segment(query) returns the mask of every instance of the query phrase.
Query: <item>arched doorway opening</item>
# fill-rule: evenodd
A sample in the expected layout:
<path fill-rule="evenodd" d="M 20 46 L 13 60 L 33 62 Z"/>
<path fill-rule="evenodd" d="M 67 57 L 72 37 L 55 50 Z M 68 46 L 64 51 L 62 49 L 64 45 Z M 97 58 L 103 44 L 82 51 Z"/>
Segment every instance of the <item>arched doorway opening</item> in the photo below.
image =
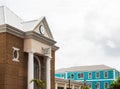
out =
<path fill-rule="evenodd" d="M 34 79 L 41 79 L 41 65 L 40 60 L 38 56 L 34 56 Z M 34 83 L 34 89 L 37 89 L 36 85 Z"/>

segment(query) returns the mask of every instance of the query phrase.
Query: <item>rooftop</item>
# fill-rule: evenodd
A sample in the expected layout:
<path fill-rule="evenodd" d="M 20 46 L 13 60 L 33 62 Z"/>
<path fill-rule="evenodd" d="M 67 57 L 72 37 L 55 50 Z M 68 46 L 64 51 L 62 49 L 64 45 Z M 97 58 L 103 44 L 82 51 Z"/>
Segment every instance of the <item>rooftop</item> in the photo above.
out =
<path fill-rule="evenodd" d="M 92 65 L 88 66 L 76 66 L 67 68 L 63 68 L 56 70 L 56 73 L 61 73 L 66 72 L 70 71 L 68 72 L 81 71 L 94 71 L 103 70 L 114 69 L 114 68 L 104 65 Z"/>
<path fill-rule="evenodd" d="M 7 24 L 8 24 L 23 31 L 23 32 L 32 31 L 36 26 L 38 24 L 43 20 L 41 19 L 44 19 L 43 15 L 40 19 L 29 21 L 25 21 L 21 18 L 8 8 L 5 6 L 0 6 L 0 25 Z"/>

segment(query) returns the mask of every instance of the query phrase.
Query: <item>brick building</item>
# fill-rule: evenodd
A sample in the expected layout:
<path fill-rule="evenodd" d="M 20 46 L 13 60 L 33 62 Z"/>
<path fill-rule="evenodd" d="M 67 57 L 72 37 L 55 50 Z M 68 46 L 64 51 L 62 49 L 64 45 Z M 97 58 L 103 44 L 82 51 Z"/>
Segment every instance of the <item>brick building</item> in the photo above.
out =
<path fill-rule="evenodd" d="M 56 41 L 54 41 L 54 40 L 49 27 L 45 18 L 46 17 L 41 17 L 40 19 L 29 21 L 24 21 L 14 13 L 6 7 L 2 6 L 0 6 L 0 89 L 36 89 L 36 88 L 33 83 L 30 83 L 31 80 L 35 78 L 43 80 L 45 80 L 47 84 L 46 89 L 54 89 L 55 87 L 54 71 L 55 69 L 55 52 L 58 48 L 59 47 L 55 46 Z"/>

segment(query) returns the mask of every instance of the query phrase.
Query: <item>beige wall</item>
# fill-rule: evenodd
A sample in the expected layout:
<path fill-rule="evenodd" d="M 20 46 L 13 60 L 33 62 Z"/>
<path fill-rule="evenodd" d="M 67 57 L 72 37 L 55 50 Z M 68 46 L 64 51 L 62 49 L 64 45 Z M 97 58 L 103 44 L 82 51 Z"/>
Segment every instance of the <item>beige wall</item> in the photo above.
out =
<path fill-rule="evenodd" d="M 25 39 L 24 42 L 24 51 L 27 52 L 34 52 L 38 53 L 42 55 L 44 55 L 43 52 L 42 48 L 50 48 L 50 51 L 51 49 L 51 46 L 46 45 L 40 42 L 33 39 Z M 51 59 L 51 51 L 50 52 L 48 55 L 45 56 L 49 56 Z"/>

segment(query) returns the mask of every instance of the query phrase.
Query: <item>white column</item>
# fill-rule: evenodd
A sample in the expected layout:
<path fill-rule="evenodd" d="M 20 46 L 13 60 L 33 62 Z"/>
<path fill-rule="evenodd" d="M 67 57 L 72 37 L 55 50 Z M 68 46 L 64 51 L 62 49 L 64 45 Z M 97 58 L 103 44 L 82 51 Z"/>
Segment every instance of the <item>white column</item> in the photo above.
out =
<path fill-rule="evenodd" d="M 72 89 L 74 89 L 74 85 L 72 85 Z"/>
<path fill-rule="evenodd" d="M 50 78 L 50 60 L 51 60 L 48 56 L 47 61 L 46 69 L 47 71 L 46 70 L 47 75 L 46 73 L 47 83 L 47 89 L 50 89 L 51 88 L 50 83 L 51 85 Z"/>
<path fill-rule="evenodd" d="M 67 84 L 65 82 L 64 89 L 67 89 Z"/>
<path fill-rule="evenodd" d="M 29 52 L 28 55 L 28 89 L 34 89 L 34 85 L 33 84 L 35 83 L 32 82 L 31 84 L 30 82 L 33 78 L 34 80 L 34 53 L 33 52 Z"/>
<path fill-rule="evenodd" d="M 116 79 L 115 76 L 115 70 L 113 70 L 113 79 L 115 80 Z"/>
<path fill-rule="evenodd" d="M 66 78 L 67 80 L 67 72 L 65 72 Z"/>
<path fill-rule="evenodd" d="M 81 89 L 81 86 L 79 86 L 79 89 Z"/>
<path fill-rule="evenodd" d="M 57 83 L 55 83 L 55 89 L 58 89 Z"/>

